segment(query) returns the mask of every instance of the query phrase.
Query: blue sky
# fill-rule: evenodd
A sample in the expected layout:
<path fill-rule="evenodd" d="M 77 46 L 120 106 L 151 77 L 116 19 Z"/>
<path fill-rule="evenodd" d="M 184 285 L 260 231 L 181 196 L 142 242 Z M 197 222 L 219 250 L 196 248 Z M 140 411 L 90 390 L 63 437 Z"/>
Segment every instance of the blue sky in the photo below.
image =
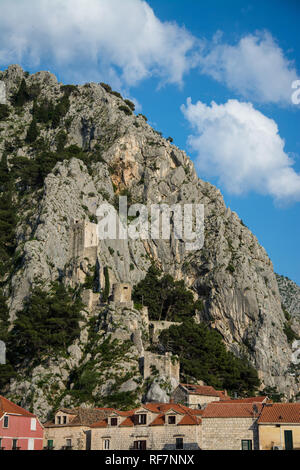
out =
<path fill-rule="evenodd" d="M 300 78 L 299 24 L 300 4 L 297 0 L 268 0 L 262 1 L 213 0 L 209 2 L 192 0 L 79 0 L 0 0 L 0 69 L 17 62 L 31 72 L 45 69 L 54 72 L 63 83 L 82 83 L 90 81 L 106 81 L 125 95 L 137 101 L 141 112 L 147 116 L 150 123 L 166 137 L 171 136 L 179 147 L 186 150 L 195 162 L 200 177 L 218 186 L 221 190 L 227 205 L 238 214 L 257 237 L 272 259 L 276 272 L 286 275 L 300 284 L 300 141 L 299 128 L 300 106 L 291 102 L 292 82 Z"/>

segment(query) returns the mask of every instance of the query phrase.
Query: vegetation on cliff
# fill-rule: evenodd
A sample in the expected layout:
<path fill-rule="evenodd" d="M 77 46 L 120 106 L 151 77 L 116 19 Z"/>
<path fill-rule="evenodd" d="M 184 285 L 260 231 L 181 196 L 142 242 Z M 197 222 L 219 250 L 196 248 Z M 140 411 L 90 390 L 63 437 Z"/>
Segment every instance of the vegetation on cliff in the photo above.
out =
<path fill-rule="evenodd" d="M 181 374 L 186 383 L 192 379 L 202 380 L 218 389 L 225 389 L 230 393 L 236 392 L 242 396 L 251 395 L 255 393 L 260 383 L 257 372 L 253 366 L 251 366 L 246 358 L 239 358 L 235 356 L 229 351 L 226 348 L 219 333 L 204 323 L 196 324 L 193 319 L 187 319 L 180 325 L 174 325 L 161 333 L 160 340 L 167 350 L 171 351 L 179 356 L 181 367 Z"/>

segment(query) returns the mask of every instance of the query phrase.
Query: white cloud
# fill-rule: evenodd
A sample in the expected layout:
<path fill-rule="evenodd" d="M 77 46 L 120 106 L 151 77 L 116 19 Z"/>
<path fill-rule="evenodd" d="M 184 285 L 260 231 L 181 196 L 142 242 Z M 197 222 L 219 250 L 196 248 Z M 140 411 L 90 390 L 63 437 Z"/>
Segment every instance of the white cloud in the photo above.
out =
<path fill-rule="evenodd" d="M 230 192 L 238 195 L 252 190 L 262 194 L 269 194 L 281 203 L 296 201 L 300 201 L 300 174 L 296 173 L 292 166 L 293 161 L 284 150 L 284 140 L 279 136 L 277 123 L 254 108 L 252 104 L 235 100 L 231 100 L 219 105 L 214 102 L 209 106 L 199 101 L 194 105 L 189 97 L 186 105 L 182 105 L 181 109 L 184 115 L 194 129 L 194 134 L 189 136 L 189 144 L 193 150 L 197 152 L 196 165 L 200 175 L 218 177 L 221 184 Z"/>
<path fill-rule="evenodd" d="M 141 80 L 154 75 L 160 77 L 161 81 L 181 84 L 183 76 L 191 65 L 189 54 L 196 41 L 189 32 L 174 23 L 161 22 L 147 3 L 141 0 L 1 0 L 0 33 L 0 64 L 5 65 L 17 62 L 24 66 L 37 66 L 41 63 L 58 67 L 69 77 L 86 80 L 106 78 L 113 84 L 128 86 L 133 85 Z"/>
<path fill-rule="evenodd" d="M 201 72 L 210 75 L 215 79 L 226 84 L 227 87 L 237 92 L 242 96 L 248 99 L 264 102 L 287 104 L 292 104 L 291 99 L 292 90 L 291 87 L 293 81 L 297 79 L 297 73 L 293 63 L 286 58 L 282 50 L 277 44 L 271 34 L 267 32 L 253 34 L 242 37 L 236 45 L 222 44 L 221 39 L 222 35 L 216 35 L 215 40 L 209 45 L 210 51 L 205 55 L 203 52 L 199 57 L 199 61 Z"/>

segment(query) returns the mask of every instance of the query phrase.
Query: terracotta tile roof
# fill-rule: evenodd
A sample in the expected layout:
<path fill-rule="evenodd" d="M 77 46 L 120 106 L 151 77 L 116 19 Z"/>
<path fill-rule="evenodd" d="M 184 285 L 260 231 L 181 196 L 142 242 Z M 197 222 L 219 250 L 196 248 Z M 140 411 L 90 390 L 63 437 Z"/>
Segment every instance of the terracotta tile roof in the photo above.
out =
<path fill-rule="evenodd" d="M 231 404 L 238 403 L 262 403 L 266 401 L 268 397 L 264 396 L 255 396 L 257 397 L 252 397 L 236 399 L 225 399 L 221 400 L 222 403 L 233 403 Z M 220 403 L 220 401 L 217 402 L 217 401 L 213 403 Z"/>
<path fill-rule="evenodd" d="M 120 425 L 120 427 L 133 427 L 134 425 L 134 415 L 130 416 L 128 416 Z"/>
<path fill-rule="evenodd" d="M 26 410 L 0 395 L 0 420 L 5 413 L 9 414 L 13 414 L 31 417 L 35 417 L 35 415 Z"/>
<path fill-rule="evenodd" d="M 226 391 L 220 391 L 216 390 L 217 395 L 220 397 L 220 401 L 227 400 L 225 401 L 229 401 L 231 400 L 229 396 L 228 396 Z"/>
<path fill-rule="evenodd" d="M 259 424 L 266 423 L 296 423 L 300 424 L 300 403 L 276 403 L 272 404 L 268 404 L 264 406 L 262 412 L 258 421 Z"/>
<path fill-rule="evenodd" d="M 152 426 L 160 426 L 165 424 L 165 415 L 162 413 L 156 417 L 149 425 Z"/>
<path fill-rule="evenodd" d="M 260 412 L 262 405 L 254 403 L 231 403 L 215 402 L 207 405 L 203 412 L 202 418 L 226 418 L 253 417 L 257 416 Z"/>
<path fill-rule="evenodd" d="M 193 384 L 185 384 L 181 383 L 180 385 L 186 389 L 188 390 L 189 394 L 195 395 L 212 396 L 218 397 L 220 396 L 218 392 L 211 386 L 204 386 Z"/>
<path fill-rule="evenodd" d="M 140 408 L 124 412 L 121 412 L 117 410 L 113 410 L 113 413 L 117 413 L 122 416 L 126 416 L 126 418 L 120 425 L 120 427 L 133 427 L 135 424 L 135 415 L 136 411 L 145 408 L 145 410 L 148 410 L 153 413 L 157 414 L 151 423 L 147 424 L 150 426 L 160 426 L 165 424 L 166 420 L 166 413 L 173 411 L 181 416 L 178 425 L 192 425 L 201 424 L 201 416 L 204 410 L 195 409 L 191 409 L 185 406 L 180 404 L 170 403 L 149 403 L 144 405 Z M 104 427 L 108 427 L 108 421 L 107 417 L 104 419 L 96 422 L 91 425 L 92 428 Z"/>
<path fill-rule="evenodd" d="M 196 416 L 192 416 L 188 414 L 186 414 L 178 424 L 179 425 L 196 425 L 202 423 L 201 418 L 197 418 Z"/>
<path fill-rule="evenodd" d="M 94 423 L 89 427 L 93 428 L 98 428 L 107 427 L 108 424 L 107 419 L 108 418 L 106 418 L 102 420 Z"/>
<path fill-rule="evenodd" d="M 71 422 L 64 424 L 57 424 L 53 421 L 45 423 L 44 427 L 59 427 L 82 426 L 90 426 L 94 423 L 101 420 L 110 414 L 114 410 L 111 408 L 86 408 L 78 407 L 80 408 L 68 409 L 63 408 L 58 410 L 68 414 L 75 415 Z"/>

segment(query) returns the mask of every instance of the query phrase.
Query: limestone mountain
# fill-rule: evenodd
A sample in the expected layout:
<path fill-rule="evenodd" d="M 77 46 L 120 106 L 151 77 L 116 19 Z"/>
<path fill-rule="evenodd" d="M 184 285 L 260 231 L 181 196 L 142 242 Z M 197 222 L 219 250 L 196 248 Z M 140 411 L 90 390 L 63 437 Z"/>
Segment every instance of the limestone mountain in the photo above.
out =
<path fill-rule="evenodd" d="M 82 86 L 62 85 L 49 71 L 30 75 L 14 64 L 0 74 L 0 134 L 2 217 L 0 225 L 1 261 L 1 285 L 9 315 L 10 330 L 32 292 L 39 286 L 48 291 L 55 281 L 61 281 L 75 295 L 80 287 L 84 305 L 79 337 L 65 348 L 64 354 L 43 352 L 40 356 L 20 362 L 4 393 L 45 416 L 59 404 L 89 403 L 92 395 L 99 404 L 101 397 L 108 397 L 105 403 L 113 405 L 143 397 L 165 399 L 180 378 L 176 360 L 168 353 L 160 356 L 149 350 L 149 319 L 146 308 L 137 306 L 117 292 L 120 286 L 130 289 L 143 279 L 153 262 L 163 272 L 183 281 L 202 305 L 195 317 L 196 322 L 205 322 L 220 333 L 227 348 L 237 356 L 246 356 L 259 373 L 262 385 L 275 387 L 289 398 L 295 396 L 299 388 L 293 375 L 289 371 L 292 350 L 284 329 L 286 320 L 281 305 L 281 299 L 271 260 L 256 238 L 236 214 L 226 207 L 220 190 L 197 176 L 193 163 L 186 154 L 148 125 L 145 115 L 134 115 L 134 105 L 105 84 L 90 83 Z M 129 203 L 158 204 L 202 203 L 205 211 L 205 237 L 203 249 L 196 251 L 185 251 L 185 241 L 172 236 L 169 240 L 96 240 L 96 210 L 103 201 L 115 205 L 119 195 L 127 195 Z M 152 327 L 159 330 L 170 325 L 152 323 Z M 48 308 L 54 310 L 53 299 L 45 299 Z"/>
<path fill-rule="evenodd" d="M 292 321 L 295 329 L 300 335 L 300 286 L 288 278 L 288 277 L 276 274 L 279 290 L 283 306 L 288 313 L 292 317 Z"/>

